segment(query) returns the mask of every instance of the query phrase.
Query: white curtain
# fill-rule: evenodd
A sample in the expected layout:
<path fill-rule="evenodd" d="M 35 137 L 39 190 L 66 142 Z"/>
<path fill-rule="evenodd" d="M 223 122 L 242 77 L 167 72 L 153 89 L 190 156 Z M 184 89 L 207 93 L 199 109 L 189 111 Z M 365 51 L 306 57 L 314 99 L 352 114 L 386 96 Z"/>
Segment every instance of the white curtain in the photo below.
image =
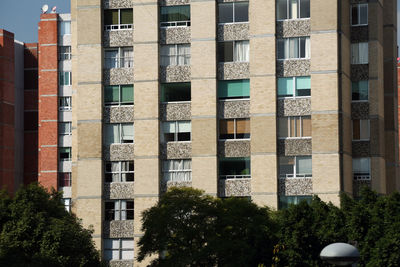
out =
<path fill-rule="evenodd" d="M 177 45 L 177 65 L 190 65 L 190 58 L 191 56 L 190 45 Z"/>
<path fill-rule="evenodd" d="M 163 178 L 164 182 L 171 181 L 178 182 L 187 181 L 191 181 L 191 160 L 167 160 L 163 162 L 163 171 L 164 173 Z"/>
<path fill-rule="evenodd" d="M 297 19 L 298 17 L 298 5 L 297 1 L 299 0 L 290 0 L 291 15 L 291 19 Z"/>
<path fill-rule="evenodd" d="M 120 242 L 122 242 L 122 255 L 121 259 L 124 260 L 130 260 L 134 259 L 134 241 L 132 240 L 124 240 L 124 239 Z"/>
<path fill-rule="evenodd" d="M 105 141 L 106 145 L 109 145 L 113 143 L 120 143 L 120 139 L 119 124 L 106 124 Z"/>
<path fill-rule="evenodd" d="M 126 220 L 126 213 L 127 213 L 126 209 L 127 207 L 126 208 L 127 205 L 126 201 L 121 201 L 121 206 L 120 213 L 121 211 L 121 216 L 120 220 Z"/>
<path fill-rule="evenodd" d="M 296 173 L 299 174 L 312 174 L 312 161 L 311 157 L 296 157 Z"/>
<path fill-rule="evenodd" d="M 235 42 L 235 47 L 234 51 L 235 55 L 234 61 L 243 62 L 248 62 L 249 60 L 249 41 L 239 41 Z"/>
<path fill-rule="evenodd" d="M 132 124 L 122 124 L 122 140 L 124 141 L 133 142 L 134 140 L 134 125 Z"/>
<path fill-rule="evenodd" d="M 310 39 L 309 37 L 305 37 L 305 58 L 310 58 Z"/>
<path fill-rule="evenodd" d="M 116 68 L 118 67 L 118 50 L 108 50 L 110 51 L 105 51 L 105 66 L 107 69 Z"/>
<path fill-rule="evenodd" d="M 178 132 L 191 132 L 191 122 L 189 121 L 178 121 Z"/>
<path fill-rule="evenodd" d="M 133 67 L 133 49 L 124 49 L 123 52 L 123 62 L 121 62 L 122 67 L 126 68 L 130 68 Z"/>
<path fill-rule="evenodd" d="M 115 201 L 114 204 L 114 220 L 119 220 L 120 216 L 120 203 L 119 201 Z"/>
<path fill-rule="evenodd" d="M 176 49 L 175 45 L 163 45 L 165 46 L 161 46 L 161 52 L 160 50 L 161 60 L 161 66 L 176 65 L 177 65 L 176 58 Z"/>
<path fill-rule="evenodd" d="M 362 42 L 364 43 L 358 43 L 358 50 L 359 48 L 358 55 L 359 57 L 358 64 L 368 64 L 368 43 L 366 42 Z"/>
<path fill-rule="evenodd" d="M 289 58 L 299 58 L 299 38 L 290 38 L 289 41 Z"/>
<path fill-rule="evenodd" d="M 175 126 L 176 122 L 174 121 L 170 122 L 163 122 L 163 133 L 175 133 L 176 129 L 175 131 Z"/>

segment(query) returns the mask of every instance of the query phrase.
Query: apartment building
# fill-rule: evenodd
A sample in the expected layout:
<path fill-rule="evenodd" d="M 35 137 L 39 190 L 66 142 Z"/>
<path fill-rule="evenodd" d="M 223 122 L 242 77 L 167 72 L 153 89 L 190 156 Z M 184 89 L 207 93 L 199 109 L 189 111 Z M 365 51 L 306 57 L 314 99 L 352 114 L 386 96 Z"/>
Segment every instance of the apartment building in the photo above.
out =
<path fill-rule="evenodd" d="M 21 185 L 30 183 L 37 180 L 37 90 L 38 86 L 37 81 L 37 43 L 25 43 L 15 40 L 13 33 L 0 28 L 0 189 L 5 189 L 12 195 Z"/>
<path fill-rule="evenodd" d="M 67 210 L 70 210 L 71 202 L 71 177 L 72 163 L 71 159 L 72 141 L 72 104 L 71 100 L 72 96 L 71 53 L 71 23 L 70 14 L 64 14 L 50 13 L 48 14 L 42 14 L 40 18 L 38 34 L 39 58 L 39 85 L 38 142 L 38 181 L 44 186 L 48 188 L 54 188 L 63 192 L 63 199 Z"/>
<path fill-rule="evenodd" d="M 208 194 L 221 197 L 249 197 L 257 204 L 280 208 L 317 194 L 323 200 L 338 204 L 341 191 L 357 197 L 360 186 L 367 185 L 383 194 L 399 189 L 396 69 L 396 1 L 278 0 L 274 1 L 256 0 L 245 1 L 237 0 L 95 0 L 87 1 L 71 0 L 72 84 L 49 88 L 39 94 L 40 106 L 47 100 L 55 111 L 60 96 L 72 96 L 72 118 L 71 136 L 52 136 L 52 142 L 41 142 L 41 129 L 48 127 L 49 136 L 57 126 L 60 134 L 61 112 L 39 112 L 39 132 L 40 158 L 46 159 L 48 166 L 40 168 L 40 180 L 55 187 L 56 173 L 72 173 L 72 210 L 82 219 L 85 226 L 92 225 L 95 231 L 93 237 L 103 256 L 113 266 L 146 266 L 135 261 L 136 242 L 141 235 L 141 213 L 156 203 L 160 195 L 171 186 L 191 186 L 202 189 Z M 40 70 L 40 83 L 47 74 L 56 79 L 62 62 L 53 62 Z M 57 40 L 55 34 L 51 40 L 39 41 L 41 59 L 44 49 L 56 56 Z M 41 26 L 52 21 L 61 21 L 50 13 Z"/>

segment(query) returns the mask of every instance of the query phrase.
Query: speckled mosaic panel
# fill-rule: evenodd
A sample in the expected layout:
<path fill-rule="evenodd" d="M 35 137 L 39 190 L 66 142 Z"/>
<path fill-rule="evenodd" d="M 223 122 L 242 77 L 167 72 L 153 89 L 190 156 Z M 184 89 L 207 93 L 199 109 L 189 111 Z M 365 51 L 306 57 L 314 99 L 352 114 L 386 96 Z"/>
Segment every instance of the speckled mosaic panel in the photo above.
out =
<path fill-rule="evenodd" d="M 371 188 L 371 180 L 353 180 L 353 193 L 354 197 L 355 197 L 359 196 L 362 188 L 366 186 L 370 188 Z"/>
<path fill-rule="evenodd" d="M 311 115 L 311 98 L 300 98 L 292 99 L 286 98 L 288 99 L 279 99 L 278 102 L 278 117 L 293 116 L 300 116 Z"/>
<path fill-rule="evenodd" d="M 163 158 L 166 159 L 187 159 L 192 157 L 192 146 L 191 142 L 169 142 L 167 143 L 159 145 L 161 146 L 161 153 Z"/>
<path fill-rule="evenodd" d="M 249 118 L 250 116 L 250 101 L 248 100 L 237 100 L 233 101 L 219 101 L 218 106 L 218 117 L 227 119 L 232 118 Z"/>
<path fill-rule="evenodd" d="M 160 107 L 160 112 L 162 116 L 162 120 L 165 121 L 186 120 L 191 120 L 191 103 L 185 102 L 183 103 L 169 103 L 161 104 Z"/>
<path fill-rule="evenodd" d="M 159 0 L 160 7 L 161 6 L 166 6 L 181 5 L 185 5 L 190 4 L 190 0 Z"/>
<path fill-rule="evenodd" d="M 168 66 L 160 66 L 160 78 L 161 82 L 167 82 L 165 83 L 172 82 L 186 82 L 190 81 L 191 77 L 191 67 L 186 65 L 181 66 L 177 66 L 172 65 Z"/>
<path fill-rule="evenodd" d="M 227 63 L 219 63 L 218 66 L 218 79 L 221 80 L 225 80 L 244 79 L 248 79 L 250 75 L 250 66 L 248 62 L 229 62 Z"/>
<path fill-rule="evenodd" d="M 352 144 L 352 156 L 355 157 L 370 157 L 370 141 L 353 141 Z"/>
<path fill-rule="evenodd" d="M 354 81 L 368 80 L 369 78 L 369 65 L 367 64 L 352 64 L 351 67 L 351 81 L 356 82 Z"/>
<path fill-rule="evenodd" d="M 105 183 L 104 186 L 104 197 L 107 199 L 133 199 L 134 197 L 134 182 L 114 182 L 110 183 Z"/>
<path fill-rule="evenodd" d="M 175 44 L 190 43 L 191 41 L 191 34 L 190 27 L 169 27 L 165 28 L 160 28 L 160 44 Z"/>
<path fill-rule="evenodd" d="M 113 260 L 108 263 L 108 266 L 110 267 L 133 267 L 133 260 Z"/>
<path fill-rule="evenodd" d="M 133 160 L 134 158 L 134 145 L 132 144 L 111 144 L 110 146 L 106 146 L 103 148 L 103 152 L 104 160 L 111 161 L 116 161 Z"/>
<path fill-rule="evenodd" d="M 225 141 L 218 141 L 218 155 L 222 157 L 249 157 L 251 153 L 251 149 L 250 140 L 229 140 Z"/>
<path fill-rule="evenodd" d="M 297 20 L 291 20 L 277 21 L 276 24 L 276 30 L 277 38 L 299 37 L 304 36 L 310 36 L 311 28 L 311 24 L 310 19 L 301 19 Z"/>
<path fill-rule="evenodd" d="M 134 107 L 133 105 L 127 106 L 129 105 L 125 106 L 107 106 L 104 108 L 103 119 L 105 123 L 118 123 L 133 122 L 134 118 Z"/>
<path fill-rule="evenodd" d="M 235 23 L 231 24 L 224 24 L 218 25 L 218 30 L 217 35 L 218 41 L 224 41 L 245 40 L 249 40 L 249 23 Z"/>
<path fill-rule="evenodd" d="M 103 38 L 103 43 L 105 47 L 112 47 L 129 46 L 133 46 L 133 30 L 119 30 L 117 31 L 104 31 Z"/>
<path fill-rule="evenodd" d="M 134 220 L 113 220 L 115 221 L 104 222 L 104 235 L 109 238 L 133 238 L 133 234 Z"/>
<path fill-rule="evenodd" d="M 127 8 L 132 8 L 133 6 L 133 0 L 103 0 L 103 8 L 106 9 Z"/>
<path fill-rule="evenodd" d="M 351 115 L 352 119 L 368 119 L 369 117 L 369 103 L 367 102 L 353 102 L 351 105 Z"/>
<path fill-rule="evenodd" d="M 277 74 L 278 77 L 283 77 L 302 76 L 309 76 L 310 74 L 310 60 L 308 59 L 298 59 L 296 60 L 277 60 L 276 66 Z"/>
<path fill-rule="evenodd" d="M 103 72 L 103 79 L 105 84 L 108 85 L 114 85 L 129 84 L 133 84 L 134 80 L 134 69 L 132 68 L 115 68 L 111 69 L 105 69 Z"/>
<path fill-rule="evenodd" d="M 351 27 L 351 42 L 353 43 L 364 42 L 368 42 L 369 38 L 368 26 L 359 26 L 355 27 Z"/>
<path fill-rule="evenodd" d="M 289 196 L 304 195 L 311 195 L 312 193 L 312 178 L 287 178 L 285 179 L 278 179 L 279 193 L 281 195 Z"/>
<path fill-rule="evenodd" d="M 251 179 L 230 179 L 222 180 L 222 179 L 218 181 L 218 193 L 219 197 L 239 197 L 250 196 L 251 192 Z"/>
<path fill-rule="evenodd" d="M 312 153 L 312 139 L 310 138 L 306 138 L 302 139 L 278 139 L 278 155 L 283 156 L 294 156 L 307 155 L 311 155 Z"/>
<path fill-rule="evenodd" d="M 192 183 L 191 181 L 187 181 L 177 182 L 169 181 L 167 182 L 161 182 L 160 190 L 161 192 L 165 192 L 172 187 L 192 187 Z"/>

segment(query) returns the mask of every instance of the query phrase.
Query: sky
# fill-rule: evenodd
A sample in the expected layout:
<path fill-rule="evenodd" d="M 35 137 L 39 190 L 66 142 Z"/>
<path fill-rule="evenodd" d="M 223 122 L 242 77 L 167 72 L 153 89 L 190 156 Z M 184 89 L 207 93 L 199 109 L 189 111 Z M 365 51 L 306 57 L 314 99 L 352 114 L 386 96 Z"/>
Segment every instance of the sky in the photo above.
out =
<path fill-rule="evenodd" d="M 31 42 L 37 42 L 37 28 L 41 12 L 41 7 L 45 4 L 49 5 L 49 11 L 53 6 L 57 6 L 57 13 L 70 13 L 70 0 L 0 0 L 0 27 L 14 33 L 17 40 L 28 43 Z M 400 0 L 398 0 L 398 7 L 397 12 L 398 21 L 397 25 L 400 25 Z M 400 29 L 398 26 L 398 41 L 400 44 Z"/>

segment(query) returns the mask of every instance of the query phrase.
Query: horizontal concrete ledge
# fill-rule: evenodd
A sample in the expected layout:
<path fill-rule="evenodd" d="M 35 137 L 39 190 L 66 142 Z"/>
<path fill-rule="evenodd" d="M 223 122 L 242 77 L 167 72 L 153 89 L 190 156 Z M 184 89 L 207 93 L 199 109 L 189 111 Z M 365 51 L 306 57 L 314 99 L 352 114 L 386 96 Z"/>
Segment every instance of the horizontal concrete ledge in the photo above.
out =
<path fill-rule="evenodd" d="M 212 37 L 208 38 L 193 38 L 192 37 L 191 42 L 203 42 L 216 41 L 216 38 L 215 37 Z"/>
<path fill-rule="evenodd" d="M 86 82 L 78 82 L 78 86 L 81 85 L 102 85 L 102 81 L 90 81 Z"/>
<path fill-rule="evenodd" d="M 310 71 L 310 74 L 331 74 L 338 73 L 338 70 L 325 70 L 321 71 Z"/>
<path fill-rule="evenodd" d="M 339 195 L 339 194 L 343 192 L 342 191 L 325 191 L 321 192 L 313 192 L 312 195 L 321 195 L 326 194 L 324 195 L 328 194 L 332 194 Z"/>
<path fill-rule="evenodd" d="M 211 76 L 207 77 L 191 77 L 191 80 L 215 80 L 218 78 L 215 76 Z"/>
<path fill-rule="evenodd" d="M 59 95 L 55 94 L 50 94 L 46 95 L 41 95 L 38 97 L 56 97 Z"/>
<path fill-rule="evenodd" d="M 42 69 L 39 71 L 44 72 L 55 72 L 58 70 L 56 69 Z"/>
<path fill-rule="evenodd" d="M 77 200 L 92 199 L 102 199 L 102 196 L 100 195 L 90 195 L 88 196 L 79 196 L 73 199 L 73 200 Z"/>
<path fill-rule="evenodd" d="M 133 237 L 136 238 L 140 238 L 144 236 L 144 234 L 134 234 Z"/>
<path fill-rule="evenodd" d="M 340 32 L 336 29 L 333 29 L 329 30 L 325 30 L 315 31 L 311 31 L 311 34 L 329 34 L 334 33 L 338 33 Z"/>
<path fill-rule="evenodd" d="M 135 116 L 134 121 L 147 121 L 145 120 L 150 121 L 159 120 L 159 117 L 146 117 L 138 118 L 140 117 L 136 117 Z"/>
<path fill-rule="evenodd" d="M 192 115 L 192 120 L 199 119 L 208 119 L 217 118 L 217 116 L 215 115 L 202 115 L 196 116 L 198 115 Z"/>
<path fill-rule="evenodd" d="M 59 171 L 57 170 L 42 170 L 39 172 L 44 173 L 56 173 Z"/>
<path fill-rule="evenodd" d="M 251 153 L 251 156 L 264 156 L 262 155 L 269 156 L 275 156 L 279 157 L 278 156 L 276 152 L 255 152 Z"/>
<path fill-rule="evenodd" d="M 102 157 L 89 157 L 85 158 L 79 157 L 78 156 L 77 161 L 97 161 L 101 160 L 99 161 L 103 160 Z"/>
<path fill-rule="evenodd" d="M 102 119 L 95 119 L 91 120 L 78 120 L 77 122 L 79 126 L 79 124 L 92 123 L 102 123 Z"/>
<path fill-rule="evenodd" d="M 265 77 L 276 77 L 276 73 L 271 73 L 269 74 L 252 74 L 251 73 L 250 78 Z"/>
<path fill-rule="evenodd" d="M 149 80 L 134 80 L 134 83 L 140 83 L 155 82 L 159 82 L 159 80 L 157 79 L 153 79 Z"/>
<path fill-rule="evenodd" d="M 101 48 L 102 46 L 102 44 L 100 43 L 95 43 L 91 44 L 78 44 L 77 46 L 78 48 L 83 47 L 97 47 Z"/>
<path fill-rule="evenodd" d="M 133 45 L 143 45 L 154 44 L 158 45 L 158 40 L 154 40 L 156 41 L 145 41 L 137 42 L 133 42 Z"/>
<path fill-rule="evenodd" d="M 277 116 L 277 113 L 252 113 L 251 112 L 250 117 L 270 117 Z"/>
<path fill-rule="evenodd" d="M 271 33 L 272 34 L 264 34 L 254 35 L 250 35 L 250 39 L 255 38 L 268 38 L 275 37 L 275 34 Z"/>
<path fill-rule="evenodd" d="M 196 155 L 192 155 L 192 159 L 195 158 L 217 158 L 217 154 L 213 155 L 215 154 L 206 154 L 202 155 L 198 154 Z"/>
<path fill-rule="evenodd" d="M 52 43 L 50 44 L 40 44 L 40 46 L 57 46 L 57 43 Z"/>
<path fill-rule="evenodd" d="M 137 159 L 158 159 L 159 157 L 159 155 L 152 155 L 140 156 L 136 156 L 135 154 L 134 158 Z"/>
<path fill-rule="evenodd" d="M 154 5 L 158 5 L 158 2 L 156 1 L 154 2 L 140 3 L 133 3 L 133 6 L 145 6 Z"/>
<path fill-rule="evenodd" d="M 279 194 L 276 192 L 251 192 L 251 196 L 256 196 L 267 195 L 271 195 L 276 196 Z"/>
<path fill-rule="evenodd" d="M 136 199 L 137 198 L 159 198 L 160 195 L 158 194 L 134 194 L 134 198 Z"/>

